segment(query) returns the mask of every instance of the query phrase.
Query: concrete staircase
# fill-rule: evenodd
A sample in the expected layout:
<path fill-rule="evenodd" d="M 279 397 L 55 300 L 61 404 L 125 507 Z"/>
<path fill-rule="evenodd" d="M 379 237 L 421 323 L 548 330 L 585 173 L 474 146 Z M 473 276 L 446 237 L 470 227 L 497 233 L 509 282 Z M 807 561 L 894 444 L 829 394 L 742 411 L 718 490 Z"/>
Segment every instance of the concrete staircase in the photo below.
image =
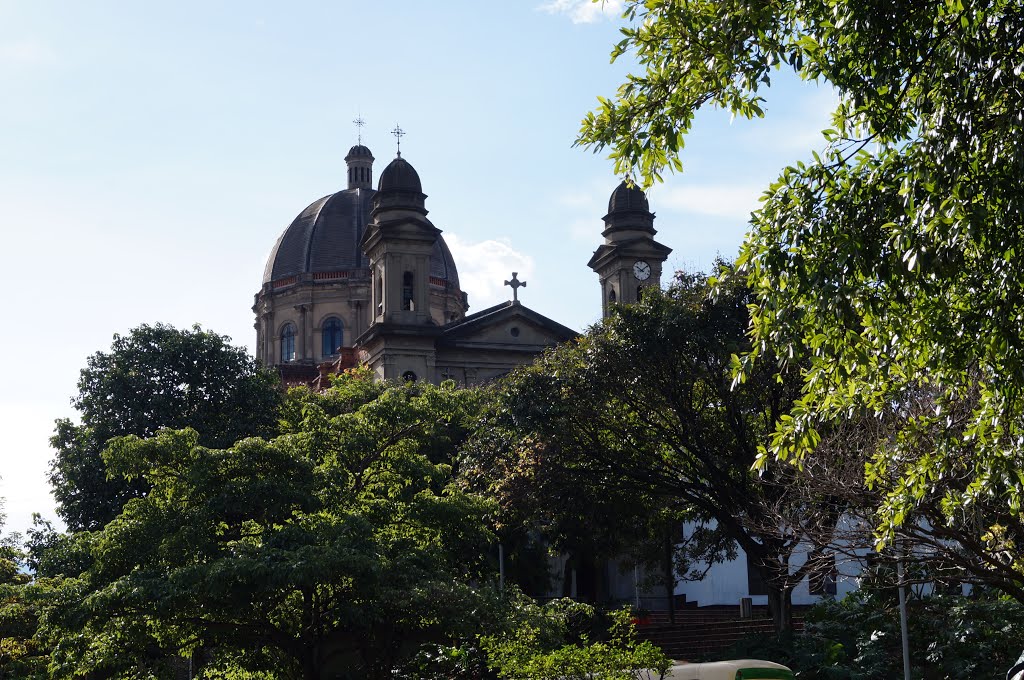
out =
<path fill-rule="evenodd" d="M 725 652 L 741 638 L 752 635 L 770 635 L 774 633 L 774 628 L 764 609 L 755 607 L 751 618 L 741 619 L 737 607 L 694 607 L 677 610 L 675 623 L 670 623 L 667 611 L 651 611 L 637 622 L 638 637 L 642 640 L 648 640 L 660 647 L 669 657 L 679 661 L 691 662 L 720 659 Z M 799 612 L 794 613 L 794 630 L 802 630 L 803 622 Z"/>

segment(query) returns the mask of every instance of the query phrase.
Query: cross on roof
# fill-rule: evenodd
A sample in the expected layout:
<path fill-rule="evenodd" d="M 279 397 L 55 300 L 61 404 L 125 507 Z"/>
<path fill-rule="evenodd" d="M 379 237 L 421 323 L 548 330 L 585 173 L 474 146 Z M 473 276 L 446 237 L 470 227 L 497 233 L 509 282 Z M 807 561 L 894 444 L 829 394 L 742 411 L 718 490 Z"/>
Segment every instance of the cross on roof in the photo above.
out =
<path fill-rule="evenodd" d="M 396 138 L 397 146 L 397 156 L 401 158 L 400 147 L 400 143 L 401 137 L 407 134 L 400 127 L 397 123 L 395 127 L 391 132 Z"/>
<path fill-rule="evenodd" d="M 359 115 L 355 120 L 351 121 L 357 126 L 357 135 L 358 139 L 357 143 L 361 145 L 361 128 L 366 124 L 364 120 Z"/>
<path fill-rule="evenodd" d="M 518 302 L 518 288 L 527 286 L 527 282 L 518 280 L 517 276 L 517 272 L 513 272 L 511 280 L 504 281 L 504 286 L 510 286 L 513 290 L 514 302 Z"/>

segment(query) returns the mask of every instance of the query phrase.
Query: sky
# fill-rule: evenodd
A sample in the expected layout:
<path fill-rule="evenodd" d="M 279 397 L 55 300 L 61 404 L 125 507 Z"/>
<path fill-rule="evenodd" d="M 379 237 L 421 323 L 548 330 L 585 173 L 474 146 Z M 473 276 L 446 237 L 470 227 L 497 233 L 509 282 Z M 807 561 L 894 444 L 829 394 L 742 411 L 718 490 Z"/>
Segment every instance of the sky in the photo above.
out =
<path fill-rule="evenodd" d="M 6 499 L 7 531 L 24 531 L 34 511 L 57 520 L 46 480 L 54 419 L 77 416 L 69 402 L 88 355 L 108 349 L 113 336 L 144 323 L 199 324 L 252 349 L 255 341 L 252 307 L 267 257 L 277 237 L 306 205 L 345 186 L 345 154 L 357 138 L 356 117 L 366 120 L 361 139 L 375 154 L 377 175 L 395 154 L 394 125 L 403 128 L 402 153 L 421 176 L 431 221 L 445 233 L 473 312 L 510 298 L 502 283 L 515 270 L 529 285 L 519 293 L 524 305 L 580 331 L 600 318 L 599 282 L 586 263 L 599 243 L 609 195 L 618 183 L 607 157 L 573 146 L 582 117 L 637 67 L 628 57 L 611 65 L 608 53 L 619 38 L 621 0 L 595 4 L 585 0 L 289 2 L 176 0 L 172 2 L 0 0 L 0 267 L 5 283 L 0 404 L 0 498 Z M 834 99 L 832 92 L 779 73 L 767 95 L 766 120 L 733 122 L 725 111 L 701 111 L 683 155 L 684 170 L 648 191 L 659 241 L 673 248 L 665 269 L 707 269 L 717 256 L 735 257 L 760 194 L 782 169 L 820 147 Z"/>

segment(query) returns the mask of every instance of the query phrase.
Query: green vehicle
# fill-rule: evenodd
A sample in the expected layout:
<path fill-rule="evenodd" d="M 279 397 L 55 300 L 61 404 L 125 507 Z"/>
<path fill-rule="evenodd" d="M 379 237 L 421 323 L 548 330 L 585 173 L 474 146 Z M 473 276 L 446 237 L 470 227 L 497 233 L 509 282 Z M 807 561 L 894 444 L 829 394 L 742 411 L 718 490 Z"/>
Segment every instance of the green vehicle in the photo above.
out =
<path fill-rule="evenodd" d="M 787 667 L 773 662 L 751 659 L 742 659 L 705 663 L 685 664 L 673 666 L 666 676 L 666 680 L 742 680 L 777 679 L 794 680 L 794 673 Z"/>

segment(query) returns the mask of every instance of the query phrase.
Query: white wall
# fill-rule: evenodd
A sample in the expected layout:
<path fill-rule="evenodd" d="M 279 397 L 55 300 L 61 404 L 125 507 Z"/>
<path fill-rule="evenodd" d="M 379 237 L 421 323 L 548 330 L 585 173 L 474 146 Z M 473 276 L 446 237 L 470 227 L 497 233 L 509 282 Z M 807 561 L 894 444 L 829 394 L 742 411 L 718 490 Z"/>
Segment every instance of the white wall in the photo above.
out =
<path fill-rule="evenodd" d="M 767 605 L 767 596 L 749 596 L 748 586 L 746 555 L 740 548 L 737 559 L 713 565 L 702 581 L 683 581 L 676 585 L 676 595 L 685 595 L 688 603 L 696 602 L 699 606 L 720 605 L 738 605 L 741 598 L 750 597 L 754 605 Z M 836 597 L 841 598 L 858 587 L 858 578 L 862 565 L 853 560 L 846 560 L 837 555 L 837 568 Z M 799 605 L 812 604 L 820 600 L 821 596 L 810 594 L 808 582 L 805 578 L 793 591 L 792 602 Z M 792 557 L 791 571 L 798 569 L 807 559 L 808 548 L 798 549 Z M 691 535 L 696 525 L 688 522 L 683 529 L 684 535 Z M 691 570 L 702 570 L 707 564 L 699 563 L 692 566 Z"/>

